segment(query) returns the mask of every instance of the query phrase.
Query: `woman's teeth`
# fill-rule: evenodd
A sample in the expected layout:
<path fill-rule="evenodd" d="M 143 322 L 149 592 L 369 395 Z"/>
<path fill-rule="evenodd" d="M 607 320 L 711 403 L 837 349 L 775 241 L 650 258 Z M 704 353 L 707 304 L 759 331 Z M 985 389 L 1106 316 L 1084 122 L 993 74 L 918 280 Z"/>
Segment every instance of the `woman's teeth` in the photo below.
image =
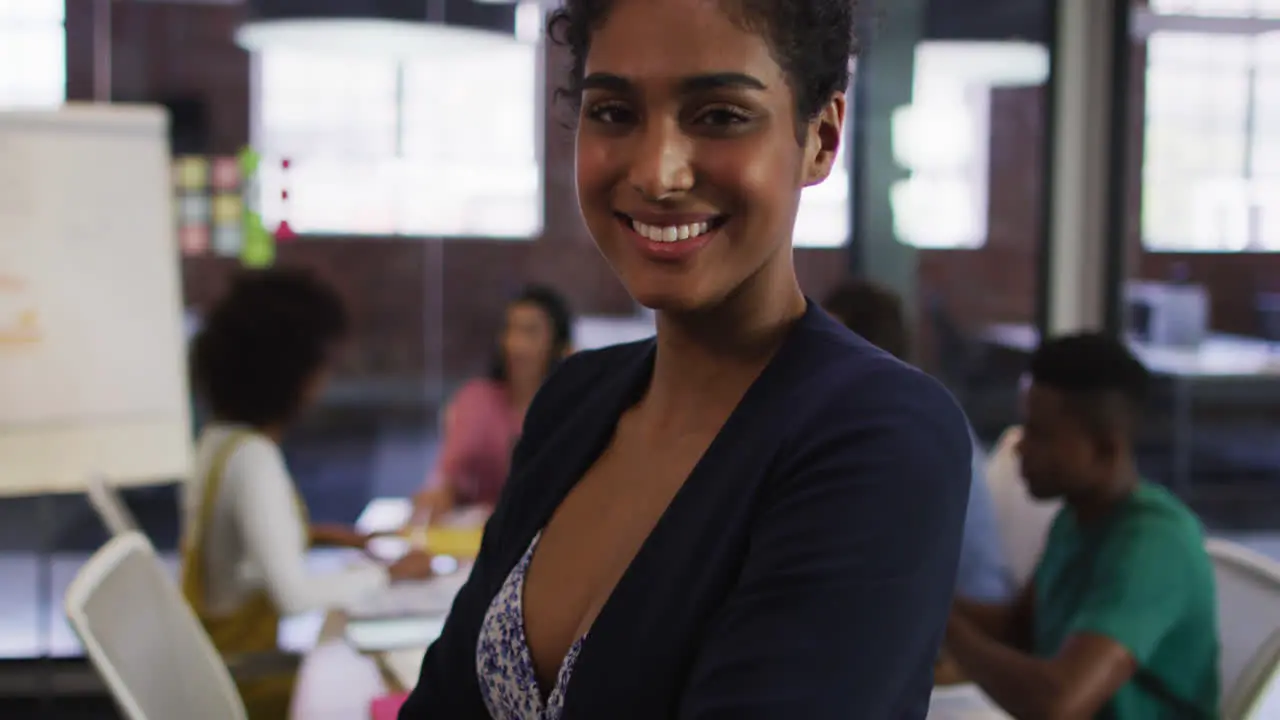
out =
<path fill-rule="evenodd" d="M 655 242 L 672 243 L 697 237 L 708 232 L 711 223 L 707 222 L 670 226 L 660 226 L 650 225 L 631 219 L 631 225 L 635 232 L 648 239 Z"/>

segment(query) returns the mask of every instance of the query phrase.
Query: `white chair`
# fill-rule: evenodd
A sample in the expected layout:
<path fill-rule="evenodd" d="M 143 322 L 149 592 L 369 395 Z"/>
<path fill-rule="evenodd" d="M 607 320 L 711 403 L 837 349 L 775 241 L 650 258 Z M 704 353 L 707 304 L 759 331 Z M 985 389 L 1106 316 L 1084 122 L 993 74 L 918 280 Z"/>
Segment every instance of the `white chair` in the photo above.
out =
<path fill-rule="evenodd" d="M 1030 496 L 1021 474 L 1016 448 L 1021 438 L 1022 428 L 1015 426 L 1006 430 L 999 439 L 986 466 L 986 474 L 1006 561 L 1016 586 L 1020 588 L 1030 581 L 1043 550 L 1053 520 L 1061 506 L 1060 501 L 1043 501 Z"/>
<path fill-rule="evenodd" d="M 1231 693 L 1232 697 L 1227 699 L 1231 706 L 1224 708 L 1223 720 L 1272 720 L 1280 716 L 1280 630 L 1269 637 L 1242 676 L 1238 678 Z"/>
<path fill-rule="evenodd" d="M 64 598 L 67 617 L 126 720 L 170 720 L 174 718 L 200 718 L 204 720 L 245 720 L 247 714 L 226 666 L 145 537 L 133 531 L 115 537 L 93 555 L 71 583 Z"/>
<path fill-rule="evenodd" d="M 1224 717 L 1238 717 L 1252 701 L 1251 693 L 1256 693 L 1258 667 L 1268 663 L 1268 654 L 1275 656 L 1280 649 L 1269 646 L 1269 640 L 1280 628 L 1280 565 L 1269 558 L 1233 542 L 1211 538 L 1205 545 L 1213 563 L 1217 590 L 1220 649 L 1220 673 L 1223 698 Z"/>
<path fill-rule="evenodd" d="M 113 537 L 139 531 L 139 525 L 119 494 L 107 478 L 101 475 L 94 475 L 89 480 L 87 487 L 89 500 L 101 520 Z"/>

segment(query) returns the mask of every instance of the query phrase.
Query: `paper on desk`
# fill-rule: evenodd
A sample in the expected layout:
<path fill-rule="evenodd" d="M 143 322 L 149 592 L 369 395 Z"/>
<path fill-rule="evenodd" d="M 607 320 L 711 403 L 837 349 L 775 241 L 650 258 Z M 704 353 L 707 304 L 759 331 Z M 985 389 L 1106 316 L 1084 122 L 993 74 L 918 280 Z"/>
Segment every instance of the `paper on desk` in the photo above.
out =
<path fill-rule="evenodd" d="M 412 690 L 416 685 L 420 674 L 425 652 L 424 648 L 407 648 L 383 653 L 381 659 L 385 668 L 401 689 Z"/>
<path fill-rule="evenodd" d="M 394 584 L 385 590 L 366 597 L 347 608 L 347 615 L 353 619 L 363 619 L 442 616 L 448 613 L 456 596 L 469 576 L 465 570 L 423 581 Z"/>
<path fill-rule="evenodd" d="M 438 639 L 443 630 L 445 622 L 443 617 L 421 617 L 411 618 L 348 621 L 345 631 L 346 643 L 356 650 L 363 653 L 416 649 L 421 651 Z"/>
<path fill-rule="evenodd" d="M 963 684 L 954 686 L 936 688 L 932 694 L 928 720 L 1010 720 L 1010 716 L 998 708 L 975 684 Z"/>
<path fill-rule="evenodd" d="M 456 526 L 437 527 L 433 526 L 426 530 L 426 550 L 430 553 L 461 558 L 473 558 L 477 556 L 481 543 L 483 531 L 483 527 L 474 526 L 470 527 Z"/>

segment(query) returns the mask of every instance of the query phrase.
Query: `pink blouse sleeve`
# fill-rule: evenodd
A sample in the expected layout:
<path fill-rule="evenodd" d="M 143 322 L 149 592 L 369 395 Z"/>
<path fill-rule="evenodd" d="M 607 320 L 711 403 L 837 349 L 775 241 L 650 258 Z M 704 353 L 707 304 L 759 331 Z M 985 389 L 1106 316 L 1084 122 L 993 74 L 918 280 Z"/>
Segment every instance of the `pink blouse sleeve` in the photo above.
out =
<path fill-rule="evenodd" d="M 488 380 L 474 380 L 463 386 L 446 408 L 443 421 L 441 445 L 436 465 L 428 480 L 428 487 L 449 486 L 460 501 L 467 502 L 475 492 L 470 474 L 476 471 L 477 460 L 487 452 L 486 437 L 498 419 L 495 415 L 495 390 Z"/>

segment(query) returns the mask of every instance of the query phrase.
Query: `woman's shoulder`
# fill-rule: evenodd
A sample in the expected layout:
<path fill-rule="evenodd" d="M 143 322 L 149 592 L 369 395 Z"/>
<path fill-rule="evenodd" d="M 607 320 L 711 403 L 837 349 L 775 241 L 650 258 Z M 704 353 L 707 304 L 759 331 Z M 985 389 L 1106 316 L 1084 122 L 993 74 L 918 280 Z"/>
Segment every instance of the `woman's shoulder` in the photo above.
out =
<path fill-rule="evenodd" d="M 280 449 L 274 441 L 261 433 L 249 427 L 236 424 L 212 423 L 202 429 L 197 440 L 197 453 L 207 456 L 211 461 L 223 452 L 229 453 L 228 458 L 244 455 L 249 456 L 271 456 L 280 454 Z"/>
<path fill-rule="evenodd" d="M 224 483 L 237 481 L 241 478 L 266 472 L 276 472 L 284 466 L 283 456 L 278 445 L 268 437 L 252 430 L 236 426 L 215 425 L 203 429 L 198 444 L 198 455 L 202 471 L 207 472 L 220 460 L 223 465 Z"/>
<path fill-rule="evenodd" d="M 765 424 L 778 435 L 779 459 L 773 485 L 778 491 L 814 492 L 814 482 L 835 497 L 860 498 L 866 492 L 933 496 L 956 499 L 962 512 L 972 478 L 972 445 L 968 422 L 962 410 L 942 384 L 924 372 L 889 355 L 832 321 L 831 326 L 817 322 L 790 341 L 781 370 L 769 374 L 777 386 L 768 390 L 769 404 L 761 412 L 779 419 Z"/>
<path fill-rule="evenodd" d="M 971 444 L 968 422 L 951 393 L 935 378 L 879 349 L 833 320 L 816 318 L 794 337 L 781 380 L 792 385 L 788 403 L 816 422 L 829 424 L 834 420 L 836 426 L 895 425 L 915 430 L 938 429 L 966 446 Z"/>

